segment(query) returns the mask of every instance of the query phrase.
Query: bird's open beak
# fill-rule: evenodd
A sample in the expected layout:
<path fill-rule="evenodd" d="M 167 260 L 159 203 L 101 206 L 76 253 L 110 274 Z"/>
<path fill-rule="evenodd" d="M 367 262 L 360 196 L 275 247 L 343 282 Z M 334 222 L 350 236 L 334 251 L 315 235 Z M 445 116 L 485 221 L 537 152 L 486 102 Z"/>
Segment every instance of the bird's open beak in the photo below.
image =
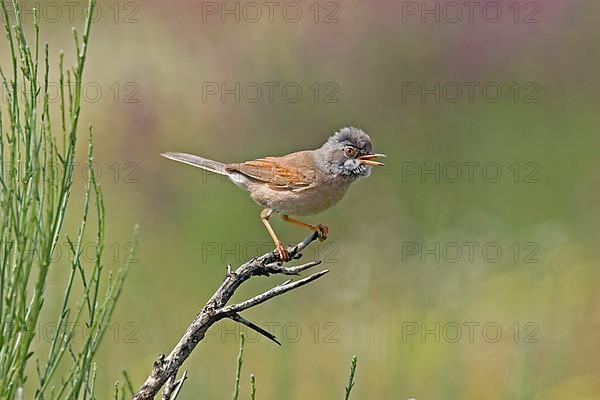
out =
<path fill-rule="evenodd" d="M 362 156 L 356 158 L 362 162 L 360 163 L 369 166 L 383 166 L 386 165 L 380 162 L 372 160 L 376 158 L 387 157 L 383 154 L 370 154 Z"/>

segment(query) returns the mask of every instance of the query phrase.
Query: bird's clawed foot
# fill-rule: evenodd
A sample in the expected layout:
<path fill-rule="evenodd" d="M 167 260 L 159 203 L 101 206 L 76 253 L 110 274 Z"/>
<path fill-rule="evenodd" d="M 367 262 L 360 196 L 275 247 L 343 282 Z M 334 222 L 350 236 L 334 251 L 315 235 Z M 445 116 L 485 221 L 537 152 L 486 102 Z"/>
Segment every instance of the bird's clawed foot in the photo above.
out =
<path fill-rule="evenodd" d="M 289 253 L 282 242 L 277 242 L 276 245 L 276 251 L 277 251 L 282 262 L 286 262 L 291 260 L 291 257 Z"/>
<path fill-rule="evenodd" d="M 327 226 L 320 224 L 318 224 L 315 229 L 318 235 L 318 239 L 321 241 L 323 241 L 327 239 L 329 231 L 329 229 Z"/>

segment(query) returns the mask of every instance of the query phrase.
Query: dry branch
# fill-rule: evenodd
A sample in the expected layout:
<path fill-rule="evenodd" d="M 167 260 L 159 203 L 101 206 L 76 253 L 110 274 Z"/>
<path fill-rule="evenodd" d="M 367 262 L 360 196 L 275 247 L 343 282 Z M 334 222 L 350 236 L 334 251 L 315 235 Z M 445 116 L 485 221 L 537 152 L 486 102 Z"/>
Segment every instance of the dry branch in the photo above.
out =
<path fill-rule="evenodd" d="M 228 302 L 240 285 L 253 276 L 268 276 L 272 274 L 293 275 L 298 275 L 303 271 L 320 264 L 320 261 L 313 261 L 298 266 L 284 267 L 280 265 L 279 255 L 275 252 L 271 252 L 249 260 L 234 271 L 228 265 L 226 277 L 221 285 L 195 318 L 177 344 L 167 357 L 163 353 L 154 363 L 153 368 L 148 378 L 134 396 L 133 400 L 152 400 L 166 383 L 166 388 L 162 396 L 163 400 L 174 400 L 185 379 L 185 373 L 182 379 L 176 380 L 177 372 L 183 363 L 189 356 L 199 342 L 204 338 L 207 331 L 213 324 L 223 319 L 227 318 L 242 324 L 279 344 L 275 336 L 243 317 L 239 313 L 287 292 L 305 285 L 325 275 L 328 271 L 324 270 L 297 281 L 289 280 L 265 292 L 240 303 L 227 306 Z M 299 244 L 288 249 L 292 260 L 301 258 L 301 251 L 317 238 L 317 233 L 314 233 Z"/>

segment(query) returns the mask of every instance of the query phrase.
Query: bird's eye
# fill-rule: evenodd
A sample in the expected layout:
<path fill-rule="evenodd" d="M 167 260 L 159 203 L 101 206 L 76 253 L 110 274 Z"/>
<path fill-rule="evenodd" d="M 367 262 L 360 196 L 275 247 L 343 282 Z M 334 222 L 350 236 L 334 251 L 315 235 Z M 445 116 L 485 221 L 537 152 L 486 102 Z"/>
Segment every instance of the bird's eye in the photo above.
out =
<path fill-rule="evenodd" d="M 348 157 L 354 157 L 356 154 L 356 149 L 350 146 L 348 146 L 344 148 L 344 154 Z"/>

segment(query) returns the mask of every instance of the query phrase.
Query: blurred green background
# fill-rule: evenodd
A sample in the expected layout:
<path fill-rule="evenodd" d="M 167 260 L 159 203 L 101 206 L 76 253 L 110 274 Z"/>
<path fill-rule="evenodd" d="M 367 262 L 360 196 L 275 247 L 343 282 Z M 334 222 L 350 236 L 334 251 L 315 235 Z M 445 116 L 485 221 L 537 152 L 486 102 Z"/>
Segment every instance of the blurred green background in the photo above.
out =
<path fill-rule="evenodd" d="M 234 265 L 273 247 L 259 217 L 260 208 L 231 183 L 159 157 L 162 151 L 183 151 L 231 162 L 319 147 L 332 132 L 352 124 L 371 134 L 376 151 L 388 154 L 385 167 L 354 187 L 337 207 L 307 221 L 329 225 L 331 239 L 305 252 L 305 259 L 320 257 L 331 272 L 322 280 L 249 311 L 246 317 L 271 329 L 284 342 L 281 348 L 249 332 L 242 395 L 247 397 L 249 373 L 257 375 L 258 399 L 341 398 L 352 354 L 360 357 L 354 399 L 600 399 L 600 318 L 598 237 L 600 232 L 599 79 L 598 2 L 557 0 L 478 2 L 471 17 L 463 5 L 460 18 L 451 2 L 358 1 L 275 3 L 272 16 L 266 3 L 137 0 L 100 1 L 101 15 L 93 30 L 86 74 L 87 88 L 82 123 L 95 125 L 97 164 L 107 206 L 107 267 L 124 261 L 133 224 L 140 223 L 139 252 L 99 359 L 97 385 L 108 399 L 124 368 L 137 386 L 145 379 L 158 353 L 168 353 L 200 308 L 221 283 L 227 263 Z M 182 399 L 228 399 L 232 390 L 240 328 L 230 322 L 215 327 L 186 363 L 189 376 Z M 55 54 L 62 48 L 72 58 L 70 26 L 81 26 L 83 6 L 64 2 L 42 2 L 42 36 Z M 281 281 L 281 277 L 250 280 L 234 298 L 243 299 Z M 273 225 L 287 243 L 301 240 L 307 233 L 276 220 Z M 0 44 L 1 64 L 6 65 L 6 42 Z M 83 166 L 77 187 L 84 188 Z"/>

